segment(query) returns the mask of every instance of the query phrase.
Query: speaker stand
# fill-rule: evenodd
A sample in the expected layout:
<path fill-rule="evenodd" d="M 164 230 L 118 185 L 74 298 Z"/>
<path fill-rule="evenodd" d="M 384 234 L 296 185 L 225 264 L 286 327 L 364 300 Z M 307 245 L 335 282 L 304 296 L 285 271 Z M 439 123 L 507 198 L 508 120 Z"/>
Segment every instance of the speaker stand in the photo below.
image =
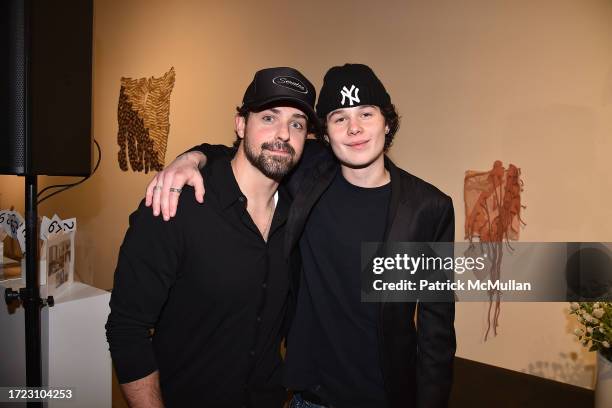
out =
<path fill-rule="evenodd" d="M 54 302 L 52 296 L 42 300 L 40 296 L 38 249 L 37 182 L 37 175 L 25 175 L 25 201 L 26 209 L 25 213 L 26 249 L 25 255 L 26 259 L 26 287 L 16 292 L 7 287 L 5 294 L 7 304 L 20 299 L 24 308 L 25 314 L 26 369 L 26 387 L 42 387 L 41 334 L 41 308 L 47 305 L 51 307 Z M 38 408 L 43 406 L 42 402 L 31 402 L 26 403 L 28 408 Z"/>

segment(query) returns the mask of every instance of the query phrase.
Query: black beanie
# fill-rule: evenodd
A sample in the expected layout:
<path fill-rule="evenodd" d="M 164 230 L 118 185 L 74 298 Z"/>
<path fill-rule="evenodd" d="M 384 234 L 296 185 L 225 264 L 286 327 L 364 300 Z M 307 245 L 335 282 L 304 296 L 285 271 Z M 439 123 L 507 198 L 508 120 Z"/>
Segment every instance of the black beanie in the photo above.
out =
<path fill-rule="evenodd" d="M 380 107 L 386 106 L 391 103 L 391 99 L 384 86 L 369 66 L 361 64 L 346 64 L 343 66 L 338 66 L 330 68 L 325 76 L 316 107 L 317 115 L 324 120 L 329 113 L 337 109 L 346 108 L 363 105 L 372 105 Z"/>

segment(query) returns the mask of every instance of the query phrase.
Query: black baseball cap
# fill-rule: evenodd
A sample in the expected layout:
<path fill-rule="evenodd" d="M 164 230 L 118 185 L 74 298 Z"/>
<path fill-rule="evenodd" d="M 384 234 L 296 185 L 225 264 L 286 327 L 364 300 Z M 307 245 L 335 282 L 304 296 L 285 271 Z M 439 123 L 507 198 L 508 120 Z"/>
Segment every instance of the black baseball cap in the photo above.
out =
<path fill-rule="evenodd" d="M 243 105 L 253 111 L 259 111 L 278 103 L 283 102 L 287 102 L 291 105 L 303 111 L 317 128 L 319 127 L 319 121 L 314 109 L 316 97 L 316 90 L 310 81 L 297 70 L 289 67 L 277 67 L 275 68 L 268 68 L 257 71 L 252 81 L 245 92 L 243 99 Z"/>
<path fill-rule="evenodd" d="M 336 66 L 329 69 L 325 75 L 316 109 L 318 116 L 324 120 L 329 113 L 337 109 L 353 107 L 363 105 L 372 105 L 380 107 L 386 106 L 391 103 L 390 97 L 382 83 L 369 66 L 361 64 L 346 64 L 342 66 Z"/>

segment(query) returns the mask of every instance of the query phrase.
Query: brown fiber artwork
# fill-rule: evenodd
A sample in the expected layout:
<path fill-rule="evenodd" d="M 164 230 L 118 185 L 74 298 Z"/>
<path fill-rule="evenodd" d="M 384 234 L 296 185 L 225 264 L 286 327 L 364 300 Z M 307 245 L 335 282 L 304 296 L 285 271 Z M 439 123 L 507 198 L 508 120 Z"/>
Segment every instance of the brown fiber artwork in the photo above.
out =
<path fill-rule="evenodd" d="M 511 250 L 510 240 L 519 240 L 520 227 L 525 225 L 521 218 L 521 210 L 525 208 L 521 203 L 521 193 L 523 189 L 523 183 L 520 177 L 522 171 L 513 164 L 509 164 L 508 169 L 504 168 L 502 162 L 497 160 L 490 171 L 466 171 L 464 183 L 464 195 L 466 215 L 465 232 L 465 239 L 470 240 L 470 256 L 486 254 L 490 266 L 476 276 L 480 279 L 489 279 L 493 281 L 500 279 L 504 243 Z M 496 336 L 500 309 L 501 292 L 497 290 L 489 290 L 489 305 L 487 319 L 487 328 L 484 339 L 487 340 L 491 327 Z M 474 240 L 478 240 L 479 245 L 474 244 Z"/>
<path fill-rule="evenodd" d="M 161 171 L 164 167 L 169 129 L 169 116 L 170 96 L 175 80 L 175 72 L 173 67 L 159 79 L 155 77 L 135 79 L 122 77 L 118 108 L 118 130 L 117 141 L 120 149 L 118 153 L 118 160 L 121 170 L 128 171 L 128 160 L 133 171 L 143 171 L 147 174 L 149 170 Z"/>

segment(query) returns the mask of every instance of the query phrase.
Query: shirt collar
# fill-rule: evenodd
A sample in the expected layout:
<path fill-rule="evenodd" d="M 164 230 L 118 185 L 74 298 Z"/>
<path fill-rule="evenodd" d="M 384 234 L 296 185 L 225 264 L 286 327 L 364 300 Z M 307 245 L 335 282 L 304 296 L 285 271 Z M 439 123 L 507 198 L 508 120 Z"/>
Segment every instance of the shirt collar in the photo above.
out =
<path fill-rule="evenodd" d="M 235 204 L 237 200 L 246 204 L 246 197 L 241 191 L 233 173 L 231 165 L 231 158 L 227 157 L 223 157 L 214 160 L 202 169 L 203 176 L 206 186 L 216 193 L 220 205 L 223 210 Z M 278 201 L 275 206 L 280 210 L 281 219 L 286 218 L 286 212 L 288 212 L 288 204 L 291 200 L 285 188 L 280 184 L 278 191 Z"/>
<path fill-rule="evenodd" d="M 241 191 L 233 173 L 231 165 L 231 157 L 225 157 L 214 160 L 202 170 L 207 189 L 211 188 L 216 194 L 218 198 L 220 206 L 224 209 L 232 205 L 237 201 L 246 202 L 246 198 Z"/>

